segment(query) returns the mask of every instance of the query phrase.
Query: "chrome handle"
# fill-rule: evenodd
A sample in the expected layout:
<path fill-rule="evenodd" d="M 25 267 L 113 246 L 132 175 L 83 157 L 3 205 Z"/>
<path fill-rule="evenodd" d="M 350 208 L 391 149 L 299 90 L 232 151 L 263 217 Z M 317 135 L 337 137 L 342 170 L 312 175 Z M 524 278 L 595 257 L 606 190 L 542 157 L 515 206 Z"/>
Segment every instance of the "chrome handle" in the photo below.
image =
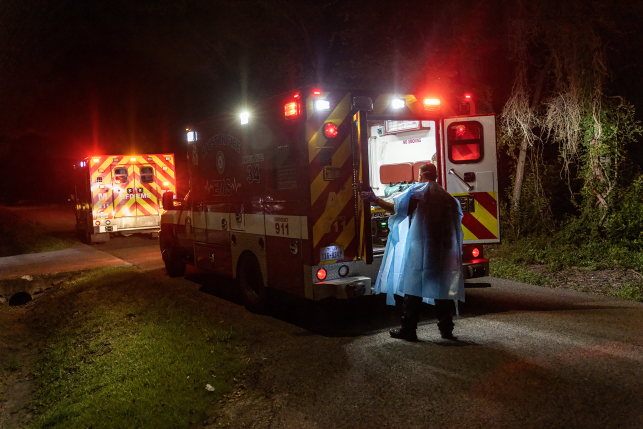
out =
<path fill-rule="evenodd" d="M 452 167 L 449 171 L 448 169 L 448 174 L 454 175 L 456 177 L 466 186 L 467 186 L 468 190 L 471 191 L 474 189 L 473 186 L 469 185 L 464 179 L 457 174 L 453 168 Z"/>

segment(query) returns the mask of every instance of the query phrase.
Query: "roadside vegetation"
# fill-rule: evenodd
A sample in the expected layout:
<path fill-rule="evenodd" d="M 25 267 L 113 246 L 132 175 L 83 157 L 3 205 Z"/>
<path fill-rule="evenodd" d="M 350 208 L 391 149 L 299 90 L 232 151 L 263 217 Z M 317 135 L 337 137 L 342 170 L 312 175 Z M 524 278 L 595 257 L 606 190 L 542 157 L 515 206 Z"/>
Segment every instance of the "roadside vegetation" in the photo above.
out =
<path fill-rule="evenodd" d="M 198 298 L 175 290 L 171 286 L 131 268 L 105 268 L 72 275 L 56 286 L 48 289 L 27 306 L 22 308 L 0 307 L 0 325 L 7 327 L 26 322 L 35 338 L 42 338 L 37 345 L 42 351 L 39 362 L 34 369 L 20 367 L 21 357 L 14 352 L 2 360 L 0 371 L 6 374 L 32 371 L 35 394 L 29 407 L 34 415 L 27 426 L 32 428 L 55 427 L 147 427 L 170 428 L 201 424 L 216 410 L 220 399 L 234 391 L 245 368 L 243 337 L 238 329 L 213 316 Z M 1 339 L 10 342 L 10 332 Z M 6 390 L 0 400 L 8 400 Z"/>
<path fill-rule="evenodd" d="M 65 249 L 80 243 L 73 232 L 55 232 L 47 231 L 42 225 L 21 218 L 19 214 L 4 206 L 0 206 L 0 257 L 10 256 L 22 254 L 44 252 Z"/>

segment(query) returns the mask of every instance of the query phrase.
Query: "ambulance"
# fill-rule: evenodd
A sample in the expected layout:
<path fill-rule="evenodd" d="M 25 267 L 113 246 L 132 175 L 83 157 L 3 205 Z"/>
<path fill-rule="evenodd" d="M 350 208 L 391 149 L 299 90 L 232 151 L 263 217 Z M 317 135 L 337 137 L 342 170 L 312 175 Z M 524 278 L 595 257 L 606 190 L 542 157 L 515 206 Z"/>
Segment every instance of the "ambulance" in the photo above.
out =
<path fill-rule="evenodd" d="M 134 233 L 147 233 L 157 237 L 160 229 L 160 217 L 162 210 L 160 206 L 160 196 L 166 192 L 176 193 L 175 164 L 174 154 L 139 154 L 135 155 L 109 155 L 89 156 L 74 166 L 75 178 L 75 194 L 76 230 L 80 238 L 89 244 L 108 241 L 113 234 L 130 235 Z"/>
<path fill-rule="evenodd" d="M 484 245 L 500 242 L 496 148 L 496 123 L 494 114 L 477 114 L 475 96 L 471 94 L 441 96 L 437 94 L 383 94 L 366 91 L 332 90 L 311 87 L 296 90 L 259 102 L 250 109 L 212 117 L 186 127 L 186 140 L 190 179 L 189 191 L 179 202 L 168 192 L 162 198 L 166 211 L 161 217 L 160 248 L 169 276 L 183 276 L 187 264 L 236 280 L 248 308 L 262 308 L 270 288 L 313 300 L 331 297 L 346 299 L 372 294 L 388 235 L 388 213 L 361 200 L 359 192 L 371 188 L 379 197 L 389 197 L 405 190 L 417 179 L 420 166 L 430 161 L 438 167 L 439 183 L 460 202 L 464 213 L 463 223 L 464 241 L 462 269 L 466 279 L 489 275 L 489 262 L 484 256 Z"/>

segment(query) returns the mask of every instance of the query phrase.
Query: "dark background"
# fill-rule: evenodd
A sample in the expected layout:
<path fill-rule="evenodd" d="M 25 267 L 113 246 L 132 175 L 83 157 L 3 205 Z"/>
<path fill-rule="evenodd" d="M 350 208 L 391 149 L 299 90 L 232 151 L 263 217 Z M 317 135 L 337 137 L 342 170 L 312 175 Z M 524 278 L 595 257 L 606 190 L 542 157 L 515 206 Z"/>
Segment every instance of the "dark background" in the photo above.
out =
<path fill-rule="evenodd" d="M 185 190 L 185 125 L 219 112 L 235 112 L 257 100 L 306 84 L 403 92 L 429 88 L 448 93 L 476 92 L 481 112 L 500 112 L 511 91 L 515 63 L 509 52 L 508 15 L 516 2 L 501 1 L 422 1 L 398 2 L 377 0 L 333 1 L 220 1 L 186 0 L 135 1 L 13 0 L 0 3 L 0 181 L 0 204 L 32 199 L 43 202 L 66 201 L 73 188 L 71 181 L 72 165 L 88 155 L 173 152 L 178 156 L 179 194 Z M 632 1 L 633 9 L 619 8 L 614 19 L 624 21 L 623 26 L 631 29 L 622 40 L 612 43 L 612 90 L 640 106 L 643 97 L 641 82 L 640 5 Z M 510 175 L 511 156 L 500 164 L 503 181 Z"/>

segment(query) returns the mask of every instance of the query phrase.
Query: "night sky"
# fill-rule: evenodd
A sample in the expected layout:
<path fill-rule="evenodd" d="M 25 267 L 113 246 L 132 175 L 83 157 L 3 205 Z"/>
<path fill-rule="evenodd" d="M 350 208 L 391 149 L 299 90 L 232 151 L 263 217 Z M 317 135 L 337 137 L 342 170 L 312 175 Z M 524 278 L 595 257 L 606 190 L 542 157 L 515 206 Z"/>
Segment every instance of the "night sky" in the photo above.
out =
<path fill-rule="evenodd" d="M 328 1 L 185 0 L 135 1 L 11 0 L 0 3 L 0 179 L 3 183 L 0 203 L 32 199 L 49 202 L 65 201 L 73 188 L 69 180 L 72 165 L 88 155 L 173 152 L 182 160 L 185 153 L 184 126 L 218 112 L 233 111 L 256 100 L 307 84 L 403 91 L 429 87 L 455 92 L 475 91 L 479 96 L 481 111 L 499 113 L 511 90 L 514 63 L 508 54 L 508 38 L 504 19 L 513 1 L 421 1 L 399 2 L 376 0 Z M 640 77 L 641 44 L 613 44 L 615 67 L 614 85 L 643 111 Z M 617 19 L 627 19 L 631 28 L 641 27 L 641 7 L 634 1 L 635 9 L 625 14 L 620 7 Z M 179 162 L 179 179 L 187 167 Z"/>

